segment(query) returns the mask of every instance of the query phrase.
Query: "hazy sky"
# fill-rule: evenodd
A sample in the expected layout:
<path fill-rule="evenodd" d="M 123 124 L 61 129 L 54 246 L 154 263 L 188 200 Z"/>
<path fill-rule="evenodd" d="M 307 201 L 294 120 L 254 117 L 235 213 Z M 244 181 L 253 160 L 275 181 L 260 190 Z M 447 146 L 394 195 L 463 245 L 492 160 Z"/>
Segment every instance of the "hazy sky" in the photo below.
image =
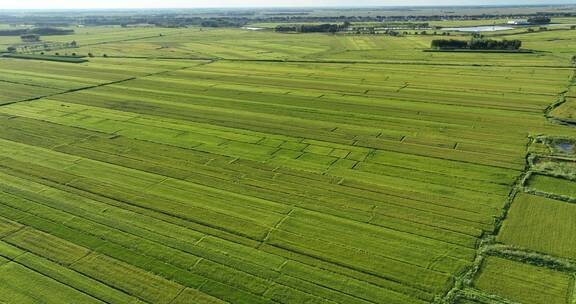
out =
<path fill-rule="evenodd" d="M 555 0 L 551 1 L 533 0 L 90 0 L 0 0 L 0 9 L 66 9 L 89 8 L 181 8 L 208 7 L 263 7 L 278 6 L 282 7 L 291 6 L 402 6 L 443 5 L 469 5 L 522 4 L 537 4 L 564 3 L 569 4 L 576 3 L 576 0 Z"/>

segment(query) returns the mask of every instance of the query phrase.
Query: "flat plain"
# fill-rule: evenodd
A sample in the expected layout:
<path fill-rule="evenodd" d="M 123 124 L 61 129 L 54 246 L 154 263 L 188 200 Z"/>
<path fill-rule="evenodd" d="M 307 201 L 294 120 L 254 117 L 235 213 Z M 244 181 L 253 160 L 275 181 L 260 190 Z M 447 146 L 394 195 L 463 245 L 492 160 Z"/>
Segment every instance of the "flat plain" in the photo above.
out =
<path fill-rule="evenodd" d="M 487 234 L 498 233 L 498 242 L 574 260 L 574 205 L 520 193 L 512 202 L 509 195 L 526 169 L 527 148 L 535 135 L 574 137 L 574 130 L 545 119 L 544 111 L 570 86 L 575 71 L 571 61 L 576 45 L 576 30 L 511 34 L 539 52 L 532 54 L 423 53 L 434 36 L 352 36 L 321 34 L 286 34 L 238 29 L 86 27 L 77 31 L 74 38 L 81 46 L 73 52 L 95 54 L 86 64 L 0 58 L 0 300 L 12 303 L 38 303 L 65 303 L 426 303 L 451 301 L 463 277 L 478 263 L 479 248 Z M 574 286 L 573 272 L 544 269 L 498 257 L 487 257 L 475 278 L 474 289 L 524 303 L 569 303 Z M 573 198 L 574 189 L 545 180 L 533 182 L 565 193 Z M 511 202 L 511 209 L 500 232 L 500 221 Z M 467 303 L 486 303 L 469 297 Z M 521 293 L 528 288 L 538 297 Z M 54 41 L 71 39 L 55 36 Z"/>

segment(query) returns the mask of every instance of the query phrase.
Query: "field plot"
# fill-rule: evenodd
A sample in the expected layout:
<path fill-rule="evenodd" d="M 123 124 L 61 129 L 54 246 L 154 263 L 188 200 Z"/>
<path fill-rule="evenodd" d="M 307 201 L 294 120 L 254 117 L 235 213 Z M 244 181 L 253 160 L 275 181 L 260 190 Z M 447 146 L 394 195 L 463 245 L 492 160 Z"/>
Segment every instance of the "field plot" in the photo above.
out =
<path fill-rule="evenodd" d="M 0 104 L 16 102 L 50 96 L 76 90 L 88 88 L 129 79 L 133 77 L 163 71 L 161 62 L 157 68 L 153 63 L 146 67 L 125 67 L 126 61 L 121 65 L 126 68 L 121 70 L 108 63 L 102 66 L 95 64 L 80 64 L 71 68 L 70 64 L 43 61 L 31 63 L 25 60 L 0 58 Z"/>
<path fill-rule="evenodd" d="M 92 27 L 77 29 L 75 35 L 51 36 L 49 41 L 60 42 L 78 41 L 79 47 L 65 51 L 84 55 L 91 54 L 97 57 L 123 57 L 199 59 L 204 58 L 242 60 L 282 60 L 321 61 L 325 62 L 336 61 L 361 62 L 433 63 L 445 65 L 459 66 L 471 64 L 497 66 L 553 66 L 570 68 L 569 60 L 573 54 L 575 31 L 547 32 L 517 35 L 512 32 L 509 39 L 520 38 L 527 43 L 527 48 L 554 54 L 553 56 L 526 54 L 446 53 L 422 52 L 429 48 L 432 40 L 444 37 L 440 35 L 411 35 L 404 37 L 392 37 L 384 35 L 329 35 L 318 33 L 311 33 L 304 35 L 284 34 L 271 31 L 254 31 L 235 28 L 200 28 L 194 27 L 183 29 L 151 28 L 139 28 L 123 29 L 116 27 Z M 52 51 L 51 54 L 64 51 Z M 559 34 L 564 38 L 558 39 Z"/>
<path fill-rule="evenodd" d="M 338 303 L 347 304 L 392 303 L 428 303 L 441 300 L 454 286 L 457 279 L 474 263 L 481 237 L 494 230 L 515 182 L 525 169 L 528 134 L 566 135 L 572 132 L 545 120 L 542 113 L 566 86 L 573 69 L 554 56 L 504 58 L 485 54 L 487 64 L 466 64 L 484 57 L 461 56 L 450 64 L 368 63 L 361 59 L 374 49 L 376 58 L 389 37 L 342 37 L 314 34 L 294 48 L 299 39 L 275 34 L 263 45 L 264 33 L 224 29 L 173 29 L 159 35 L 159 29 L 130 29 L 123 40 L 122 29 L 84 29 L 75 34 L 85 49 L 125 58 L 91 58 L 88 63 L 76 64 L 0 59 L 0 84 L 37 87 L 41 91 L 7 89 L 0 117 L 0 271 L 62 292 L 57 295 L 83 303 Z M 519 196 L 504 227 L 503 242 L 510 243 L 526 231 L 524 211 L 535 220 L 530 236 L 513 244 L 574 257 L 572 205 L 523 204 L 530 196 Z M 506 262 L 513 276 L 494 286 L 518 286 L 516 274 L 526 270 L 536 293 L 542 280 L 554 285 L 540 295 L 556 301 L 569 287 L 564 274 L 550 273 Z M 241 59 L 256 58 L 354 59 L 358 62 L 256 62 Z M 549 230 L 539 230 L 539 223 L 557 227 L 565 242 L 533 246 Z M 487 290 L 500 260 L 489 259 L 477 284 Z M 17 295 L 24 303 L 36 294 L 8 285 L 0 293 L 0 302 Z M 426 58 L 417 50 L 398 60 L 443 60 L 447 54 Z M 413 38 L 393 47 L 427 46 L 428 38 Z M 557 217 L 552 223 L 533 216 L 547 212 Z M 158 59 L 179 55 L 210 60 Z M 63 298 L 49 298 L 46 303 L 60 303 Z M 35 92 L 30 96 L 19 96 L 20 92 Z M 246 41 L 233 36 L 241 32 Z M 517 294 L 503 294 L 515 300 Z"/>
<path fill-rule="evenodd" d="M 568 274 L 530 265 L 524 264 L 495 257 L 488 257 L 483 264 L 479 275 L 475 281 L 475 286 L 480 289 L 516 302 L 530 304 L 563 303 L 568 304 L 572 303 L 572 276 Z"/>
<path fill-rule="evenodd" d="M 520 194 L 514 201 L 508 216 L 498 237 L 498 240 L 504 243 L 523 247 L 532 250 L 567 258 L 576 258 L 576 236 L 574 232 L 576 228 L 576 205 L 529 194 Z"/>
<path fill-rule="evenodd" d="M 530 178 L 527 183 L 527 187 L 537 191 L 558 195 L 563 197 L 576 199 L 576 182 L 570 180 L 543 175 L 537 174 L 533 174 Z"/>
<path fill-rule="evenodd" d="M 576 98 L 574 97 L 568 97 L 565 103 L 561 105 L 552 111 L 551 114 L 555 117 L 568 121 L 576 122 Z"/>
<path fill-rule="evenodd" d="M 70 287 L 60 283 L 50 278 L 41 275 L 19 264 L 11 262 L 4 265 L 0 268 L 0 293 L 2 300 L 8 301 L 13 301 L 13 303 L 34 303 L 43 302 L 56 303 L 60 302 L 79 303 L 104 303 L 87 295 L 77 291 Z"/>
<path fill-rule="evenodd" d="M 91 53 L 98 57 L 106 56 L 141 56 L 191 58 L 281 59 L 288 58 L 302 58 L 334 49 L 338 50 L 338 38 L 322 35 L 313 35 L 309 37 L 301 37 L 276 34 L 272 32 L 263 33 L 238 29 L 213 29 L 207 28 L 169 29 L 161 28 L 133 29 L 127 31 L 121 29 L 89 28 L 76 33 L 73 37 L 77 40 L 80 46 L 76 51 L 80 53 Z M 68 41 L 71 37 L 61 36 L 62 41 Z"/>

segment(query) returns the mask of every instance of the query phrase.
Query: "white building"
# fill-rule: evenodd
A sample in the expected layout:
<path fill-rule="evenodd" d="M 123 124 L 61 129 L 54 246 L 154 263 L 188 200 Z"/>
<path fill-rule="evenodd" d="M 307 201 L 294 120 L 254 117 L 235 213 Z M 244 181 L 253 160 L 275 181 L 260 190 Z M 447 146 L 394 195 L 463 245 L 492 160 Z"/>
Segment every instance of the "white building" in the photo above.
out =
<path fill-rule="evenodd" d="M 529 25 L 530 23 L 528 21 L 524 20 L 510 20 L 512 21 L 508 21 L 507 24 L 512 25 Z"/>

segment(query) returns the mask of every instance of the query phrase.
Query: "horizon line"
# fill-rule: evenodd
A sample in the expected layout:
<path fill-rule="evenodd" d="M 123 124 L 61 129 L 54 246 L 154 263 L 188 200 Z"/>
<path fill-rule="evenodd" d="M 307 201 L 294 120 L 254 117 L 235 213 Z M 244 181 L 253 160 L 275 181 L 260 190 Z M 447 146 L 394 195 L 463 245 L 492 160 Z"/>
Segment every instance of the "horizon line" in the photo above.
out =
<path fill-rule="evenodd" d="M 0 8 L 0 11 L 52 11 L 61 10 L 68 11 L 121 10 L 169 10 L 192 9 L 288 9 L 309 9 L 344 8 L 348 9 L 353 8 L 450 8 L 456 7 L 460 8 L 493 7 L 540 7 L 563 6 L 576 6 L 576 3 L 544 3 L 540 4 L 486 4 L 482 5 L 464 4 L 442 5 L 412 4 L 414 5 L 318 5 L 312 6 L 302 5 L 298 6 L 282 5 L 258 6 L 200 6 L 178 7 L 103 7 L 81 8 Z"/>

